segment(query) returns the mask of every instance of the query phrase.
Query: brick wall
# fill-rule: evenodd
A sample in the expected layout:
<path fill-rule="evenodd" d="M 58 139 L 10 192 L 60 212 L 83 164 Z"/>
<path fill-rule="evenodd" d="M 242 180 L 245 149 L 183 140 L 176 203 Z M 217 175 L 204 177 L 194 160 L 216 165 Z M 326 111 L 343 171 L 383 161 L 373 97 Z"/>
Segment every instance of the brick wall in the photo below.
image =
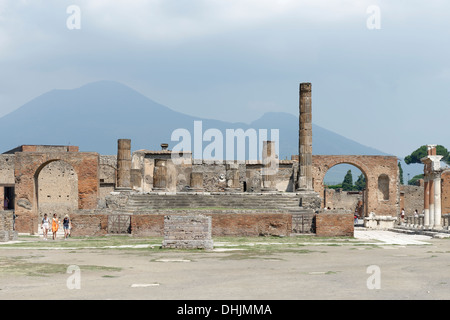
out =
<path fill-rule="evenodd" d="M 424 207 L 424 189 L 423 185 L 419 186 L 401 185 L 400 188 L 401 195 L 400 202 L 400 208 L 405 208 L 406 216 L 413 216 L 416 209 L 417 209 L 419 214 L 421 214 Z"/>
<path fill-rule="evenodd" d="M 108 220 L 108 215 L 104 214 L 72 214 L 70 217 L 72 226 L 71 233 L 72 236 L 101 236 L 107 234 Z"/>
<path fill-rule="evenodd" d="M 450 170 L 448 170 L 443 172 L 441 177 L 442 181 L 442 187 L 441 185 L 442 191 L 441 198 L 442 206 L 441 204 L 442 210 L 442 214 L 449 214 L 450 212 Z"/>
<path fill-rule="evenodd" d="M 322 212 L 316 215 L 316 235 L 322 237 L 328 237 L 343 236 L 354 237 L 354 218 L 352 213 L 328 213 Z"/>
<path fill-rule="evenodd" d="M 35 178 L 40 173 L 41 169 L 53 161 L 60 160 L 70 164 L 73 168 L 78 178 L 78 209 L 93 209 L 97 207 L 99 186 L 98 171 L 99 156 L 97 153 L 73 152 L 37 153 L 33 152 L 20 152 L 15 154 L 15 170 L 14 174 L 16 179 L 15 190 L 16 197 L 14 206 L 17 214 L 21 220 L 17 225 L 18 232 L 25 232 L 36 233 L 38 224 L 38 203 L 36 187 Z"/>
<path fill-rule="evenodd" d="M 212 217 L 212 236 L 267 236 L 271 235 L 278 236 L 286 236 L 290 235 L 292 227 L 292 214 L 266 214 L 262 213 L 248 214 L 220 214 L 203 214 Z M 71 232 L 73 236 L 98 236 L 107 234 L 108 218 L 108 214 L 71 214 L 72 226 Z M 137 236 L 164 236 L 164 215 L 160 214 L 140 214 L 138 215 L 131 215 L 131 234 Z"/>
<path fill-rule="evenodd" d="M 312 160 L 313 162 L 313 171 L 314 189 L 319 195 L 323 196 L 323 180 L 328 170 L 334 166 L 343 163 L 354 165 L 364 173 L 366 177 L 366 184 L 365 215 L 366 217 L 370 212 L 374 212 L 378 215 L 384 215 L 397 216 L 399 209 L 398 167 L 397 161 L 397 157 L 391 156 L 369 156 L 357 155 L 353 156 L 341 155 L 314 155 Z"/>

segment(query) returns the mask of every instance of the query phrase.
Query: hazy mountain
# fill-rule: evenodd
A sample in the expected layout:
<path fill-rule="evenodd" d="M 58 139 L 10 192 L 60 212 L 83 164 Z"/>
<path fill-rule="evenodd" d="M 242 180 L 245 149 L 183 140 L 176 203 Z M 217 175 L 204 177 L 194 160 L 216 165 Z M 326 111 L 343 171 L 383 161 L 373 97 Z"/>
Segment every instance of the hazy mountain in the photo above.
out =
<path fill-rule="evenodd" d="M 172 131 L 181 127 L 193 132 L 194 120 L 202 120 L 203 132 L 210 128 L 216 128 L 222 131 L 225 138 L 225 129 L 269 129 L 280 129 L 280 159 L 285 159 L 298 152 L 298 117 L 290 114 L 272 112 L 264 115 L 250 124 L 232 123 L 216 120 L 199 118 L 176 112 L 154 101 L 132 89 L 119 83 L 110 81 L 99 81 L 71 90 L 53 90 L 34 99 L 11 113 L 0 118 L 1 150 L 6 151 L 23 144 L 33 144 L 78 145 L 81 151 L 95 151 L 101 154 L 117 154 L 117 138 L 132 138 L 132 150 L 145 149 L 158 150 L 162 142 L 169 143 L 169 149 L 179 142 L 170 142 Z M 357 154 L 386 155 L 383 152 L 363 145 L 313 124 L 313 154 Z M 204 142 L 204 147 L 211 142 Z"/>

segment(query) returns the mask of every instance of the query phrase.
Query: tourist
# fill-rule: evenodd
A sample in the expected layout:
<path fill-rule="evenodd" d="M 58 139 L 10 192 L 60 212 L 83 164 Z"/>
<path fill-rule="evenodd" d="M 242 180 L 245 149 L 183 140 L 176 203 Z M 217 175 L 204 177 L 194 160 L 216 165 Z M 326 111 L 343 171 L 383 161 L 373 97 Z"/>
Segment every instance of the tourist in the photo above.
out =
<path fill-rule="evenodd" d="M 65 241 L 67 239 L 70 234 L 70 220 L 68 215 L 66 214 L 63 220 L 64 237 Z"/>
<path fill-rule="evenodd" d="M 59 220 L 57 218 L 56 213 L 53 215 L 52 224 L 53 240 L 56 240 L 56 234 L 58 230 L 59 226 Z"/>
<path fill-rule="evenodd" d="M 4 203 L 4 210 L 8 210 L 9 206 L 9 199 L 6 197 L 5 196 Z"/>
<path fill-rule="evenodd" d="M 419 216 L 417 208 L 414 213 L 414 216 L 417 217 Z"/>
<path fill-rule="evenodd" d="M 404 208 L 402 208 L 401 213 L 401 221 L 403 224 L 405 216 L 405 212 Z"/>
<path fill-rule="evenodd" d="M 44 214 L 44 218 L 42 220 L 41 229 L 43 229 L 43 234 L 44 240 L 47 240 L 47 234 L 49 229 L 50 223 L 49 218 L 48 220 L 47 214 Z"/>

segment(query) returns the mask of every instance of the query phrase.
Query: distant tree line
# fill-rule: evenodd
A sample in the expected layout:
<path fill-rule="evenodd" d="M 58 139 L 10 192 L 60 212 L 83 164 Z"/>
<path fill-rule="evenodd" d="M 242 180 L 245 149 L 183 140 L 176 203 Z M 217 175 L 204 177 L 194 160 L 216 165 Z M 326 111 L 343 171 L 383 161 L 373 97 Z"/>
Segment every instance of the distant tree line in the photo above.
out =
<path fill-rule="evenodd" d="M 427 156 L 427 146 L 423 145 L 414 151 L 409 155 L 405 157 L 404 161 L 408 165 L 412 163 L 416 163 L 421 164 L 421 159 Z M 442 161 L 449 165 L 450 165 L 450 153 L 445 147 L 441 145 L 436 145 L 436 154 L 443 156 Z M 424 174 L 414 175 L 414 177 L 408 181 L 408 185 L 416 185 L 417 181 L 424 178 Z M 400 169 L 401 167 L 399 162 Z M 402 175 L 401 178 L 402 180 Z"/>
<path fill-rule="evenodd" d="M 341 184 L 333 185 L 326 185 L 327 188 L 332 189 L 341 189 L 344 191 L 361 191 L 365 189 L 366 187 L 366 180 L 364 174 L 361 173 L 355 183 L 353 185 L 353 178 L 351 170 L 348 170 L 346 174 L 342 183 Z"/>

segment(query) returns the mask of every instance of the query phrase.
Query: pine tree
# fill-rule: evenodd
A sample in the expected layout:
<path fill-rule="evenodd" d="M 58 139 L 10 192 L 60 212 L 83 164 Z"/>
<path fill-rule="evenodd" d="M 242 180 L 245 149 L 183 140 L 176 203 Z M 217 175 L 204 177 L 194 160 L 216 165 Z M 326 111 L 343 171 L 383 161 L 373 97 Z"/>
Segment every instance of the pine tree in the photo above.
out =
<path fill-rule="evenodd" d="M 345 175 L 344 179 L 342 183 L 342 189 L 345 191 L 352 191 L 353 189 L 353 179 L 351 170 L 348 170 L 346 175 Z"/>
<path fill-rule="evenodd" d="M 400 162 L 398 162 L 399 174 L 400 184 L 402 185 L 404 184 L 403 175 L 403 170 Z"/>
<path fill-rule="evenodd" d="M 366 180 L 364 174 L 360 173 L 362 174 L 360 175 L 355 183 L 355 189 L 359 191 L 361 191 L 365 189 L 366 187 Z"/>

